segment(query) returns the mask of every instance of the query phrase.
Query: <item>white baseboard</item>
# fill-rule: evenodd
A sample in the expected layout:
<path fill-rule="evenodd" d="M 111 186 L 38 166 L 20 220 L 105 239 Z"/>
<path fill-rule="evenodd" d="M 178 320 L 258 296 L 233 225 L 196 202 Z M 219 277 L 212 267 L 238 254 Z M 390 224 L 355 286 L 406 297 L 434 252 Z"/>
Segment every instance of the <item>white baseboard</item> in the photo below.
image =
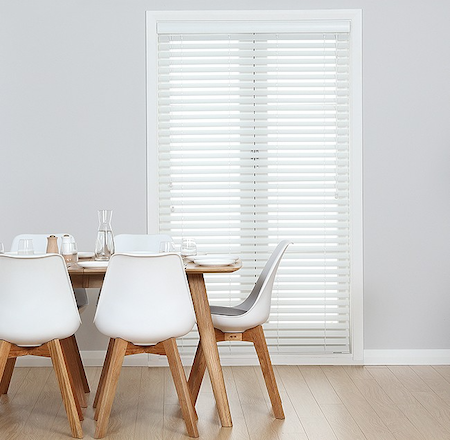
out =
<path fill-rule="evenodd" d="M 304 355 L 285 355 L 273 354 L 271 358 L 274 365 L 439 365 L 450 364 L 450 349 L 433 349 L 401 350 L 364 350 L 364 362 L 353 359 L 351 355 L 308 356 Z M 143 354 L 128 356 L 124 359 L 124 366 L 168 366 L 166 357 Z M 226 366 L 251 366 L 258 365 L 257 355 L 233 355 L 221 354 L 221 365 Z M 105 356 L 105 351 L 81 351 L 84 366 L 102 366 Z M 34 356 L 26 356 L 17 359 L 17 366 L 29 367 L 34 366 L 51 366 L 51 359 Z M 181 355 L 183 365 L 190 366 L 193 360 L 193 356 Z"/>
<path fill-rule="evenodd" d="M 41 367 L 45 366 L 52 367 L 51 359 L 38 356 L 25 356 L 17 359 L 16 366 L 23 367 Z M 102 366 L 105 358 L 106 351 L 82 351 L 81 354 L 84 366 Z M 123 365 L 126 366 L 148 366 L 148 354 L 138 354 L 136 355 L 125 357 Z"/>
<path fill-rule="evenodd" d="M 270 356 L 274 365 L 360 365 L 361 361 L 356 361 L 349 355 L 336 355 L 322 356 L 318 355 L 312 356 L 291 354 L 287 355 L 274 354 Z M 167 359 L 165 356 L 158 356 L 141 354 L 125 357 L 123 366 L 168 366 Z M 220 355 L 221 363 L 224 366 L 254 366 L 259 365 L 258 359 L 256 354 L 242 354 L 238 355 L 225 353 Z M 85 366 L 102 366 L 105 358 L 106 351 L 81 351 L 82 361 Z M 25 356 L 18 359 L 16 365 L 21 367 L 42 366 L 51 366 L 51 360 L 47 358 L 35 356 Z M 183 365 L 188 366 L 192 365 L 193 359 L 193 355 L 181 355 Z"/>
<path fill-rule="evenodd" d="M 450 364 L 450 349 L 398 349 L 396 350 L 364 350 L 364 365 L 439 365 Z"/>

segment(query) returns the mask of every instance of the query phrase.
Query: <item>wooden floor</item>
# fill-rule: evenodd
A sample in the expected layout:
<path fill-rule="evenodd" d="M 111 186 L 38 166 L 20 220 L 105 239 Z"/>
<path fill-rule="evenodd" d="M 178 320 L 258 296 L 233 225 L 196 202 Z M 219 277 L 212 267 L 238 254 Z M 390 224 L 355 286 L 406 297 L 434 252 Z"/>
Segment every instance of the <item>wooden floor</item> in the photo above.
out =
<path fill-rule="evenodd" d="M 255 367 L 226 367 L 224 371 L 234 424 L 233 428 L 221 428 L 215 408 L 213 395 L 208 381 L 204 382 L 198 403 L 200 439 L 211 440 L 405 440 L 425 439 L 430 440 L 450 439 L 450 366 L 341 367 L 277 366 L 276 371 L 287 420 L 281 421 L 273 418 L 260 370 Z M 188 439 L 168 368 L 123 367 L 110 421 L 108 439 L 133 440 Z M 9 393 L 0 398 L 0 440 L 46 440 L 70 438 L 70 431 L 52 368 L 22 368 L 15 370 Z M 92 389 L 83 424 L 85 439 L 93 439 L 94 427 L 92 402 L 100 373 L 100 368 L 92 367 L 86 369 Z"/>

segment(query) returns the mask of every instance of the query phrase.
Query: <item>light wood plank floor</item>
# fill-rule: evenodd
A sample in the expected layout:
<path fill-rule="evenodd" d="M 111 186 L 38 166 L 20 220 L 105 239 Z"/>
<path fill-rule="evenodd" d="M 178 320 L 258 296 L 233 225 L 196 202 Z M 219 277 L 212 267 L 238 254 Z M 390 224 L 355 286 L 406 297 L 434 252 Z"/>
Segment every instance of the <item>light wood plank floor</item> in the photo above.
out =
<path fill-rule="evenodd" d="M 234 424 L 233 428 L 221 428 L 215 407 L 212 391 L 208 379 L 202 386 L 197 407 L 199 418 L 198 428 L 201 440 L 450 440 L 450 366 L 394 366 L 388 367 L 306 366 L 277 366 L 276 372 L 286 416 L 284 421 L 274 419 L 260 370 L 256 367 L 225 367 L 224 372 Z M 168 368 L 123 367 L 111 416 L 107 440 L 188 440 L 174 388 Z M 70 439 L 70 432 L 54 374 L 51 368 L 22 368 L 15 369 L 9 394 L 0 397 L 0 440 L 47 440 Z M 83 425 L 85 439 L 92 439 L 95 428 L 92 403 L 101 368 L 89 367 L 87 371 L 92 390 Z"/>

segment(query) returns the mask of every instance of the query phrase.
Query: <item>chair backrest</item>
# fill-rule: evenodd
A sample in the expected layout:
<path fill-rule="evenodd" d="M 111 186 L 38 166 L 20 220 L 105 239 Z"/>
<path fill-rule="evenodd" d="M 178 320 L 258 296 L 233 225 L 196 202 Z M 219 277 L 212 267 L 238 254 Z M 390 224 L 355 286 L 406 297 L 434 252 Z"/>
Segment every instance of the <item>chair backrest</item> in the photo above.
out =
<path fill-rule="evenodd" d="M 245 310 L 248 314 L 252 313 L 252 321 L 258 322 L 255 326 L 266 322 L 270 313 L 272 289 L 276 275 L 281 259 L 287 248 L 292 242 L 285 240 L 279 243 L 269 258 L 262 271 L 255 285 L 250 294 L 243 303 L 236 307 L 242 310 Z"/>
<path fill-rule="evenodd" d="M 33 239 L 33 244 L 34 252 L 39 253 L 45 253 L 47 248 L 47 237 L 51 235 L 55 235 L 58 239 L 58 247 L 60 250 L 63 235 L 66 235 L 63 233 L 54 234 L 48 233 L 50 234 L 21 234 L 16 236 L 13 240 L 10 251 L 13 252 L 17 252 L 18 248 L 19 240 L 22 239 Z"/>
<path fill-rule="evenodd" d="M 64 259 L 61 255 L 52 254 L 37 256 L 16 256 L 0 255 L 0 339 L 22 346 L 37 346 L 56 338 L 63 339 L 74 334 L 81 323 L 70 280 Z"/>
<path fill-rule="evenodd" d="M 115 252 L 118 253 L 146 252 L 151 253 L 159 253 L 160 243 L 164 241 L 172 241 L 172 239 L 169 235 L 161 234 L 119 234 L 114 237 L 115 245 Z"/>
<path fill-rule="evenodd" d="M 101 333 L 113 338 L 121 338 L 139 345 L 152 345 L 172 337 L 177 337 L 187 334 L 193 327 L 195 320 L 191 297 L 182 260 L 178 254 L 172 253 L 152 255 L 116 254 L 111 257 L 105 277 L 94 320 L 95 324 Z"/>

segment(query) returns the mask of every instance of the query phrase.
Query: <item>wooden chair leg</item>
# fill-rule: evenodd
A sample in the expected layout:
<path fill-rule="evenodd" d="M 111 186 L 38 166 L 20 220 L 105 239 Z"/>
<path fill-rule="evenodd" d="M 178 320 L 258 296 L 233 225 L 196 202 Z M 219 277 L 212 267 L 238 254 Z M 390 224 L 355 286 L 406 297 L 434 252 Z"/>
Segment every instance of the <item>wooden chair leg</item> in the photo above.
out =
<path fill-rule="evenodd" d="M 199 341 L 194 360 L 190 373 L 188 383 L 190 392 L 192 399 L 194 407 L 197 400 L 206 369 L 206 362 L 202 348 L 201 341 Z"/>
<path fill-rule="evenodd" d="M 69 339 L 71 344 L 73 347 L 74 359 L 76 363 L 79 373 L 83 387 L 84 393 L 90 393 L 90 388 L 82 361 L 79 349 L 75 335 L 72 335 Z"/>
<path fill-rule="evenodd" d="M 244 332 L 245 336 L 252 340 L 254 344 L 259 360 L 272 406 L 275 418 L 280 419 L 284 419 L 285 417 L 279 392 L 277 385 L 276 380 L 267 346 L 267 345 L 262 326 L 258 326 Z"/>
<path fill-rule="evenodd" d="M 101 396 L 97 404 L 96 412 L 96 416 L 97 423 L 94 437 L 97 439 L 105 436 L 112 406 L 123 361 L 126 351 L 128 343 L 122 339 L 118 338 L 114 340 L 114 341 L 109 368 L 107 370 L 102 391 Z"/>
<path fill-rule="evenodd" d="M 110 364 L 111 356 L 114 343 L 114 339 L 110 338 L 104 363 L 103 364 L 102 370 L 93 404 L 93 407 L 96 408 L 99 400 L 101 398 L 101 394 L 103 390 L 104 381 L 106 376 L 106 374 Z"/>
<path fill-rule="evenodd" d="M 8 362 L 8 358 L 10 351 L 11 347 L 11 343 L 8 342 L 3 340 L 0 340 L 0 382 L 3 386 L 4 382 L 3 379 L 5 378 L 6 381 L 6 371 Z"/>
<path fill-rule="evenodd" d="M 188 385 L 176 343 L 175 338 L 171 338 L 163 342 L 163 343 L 178 396 L 182 413 L 188 433 L 189 437 L 199 437 L 196 421 L 196 414 L 191 395 L 190 394 Z"/>
<path fill-rule="evenodd" d="M 79 370 L 77 363 L 77 354 L 75 353 L 75 349 L 69 338 L 64 339 L 60 341 L 63 351 L 70 378 L 74 388 L 73 391 L 81 407 L 86 408 L 87 406 L 87 402 L 85 396 L 83 385 Z"/>
<path fill-rule="evenodd" d="M 62 340 L 60 340 L 61 348 L 63 352 L 64 359 L 68 374 L 70 384 L 75 401 L 75 404 L 77 409 L 79 420 L 82 421 L 84 420 L 82 409 L 82 405 L 87 408 L 87 404 L 78 376 L 72 370 L 72 366 L 71 366 Z"/>
<path fill-rule="evenodd" d="M 70 378 L 67 366 L 65 362 L 64 354 L 59 339 L 55 339 L 47 343 L 47 344 L 58 381 L 63 401 L 69 422 L 73 438 L 83 438 L 83 433 L 75 398 L 72 390 L 72 386 L 70 382 Z"/>
<path fill-rule="evenodd" d="M 3 375 L 0 382 L 0 395 L 5 394 L 7 394 L 11 380 L 14 368 L 16 362 L 16 358 L 9 358 L 6 363 L 6 364 Z"/>

